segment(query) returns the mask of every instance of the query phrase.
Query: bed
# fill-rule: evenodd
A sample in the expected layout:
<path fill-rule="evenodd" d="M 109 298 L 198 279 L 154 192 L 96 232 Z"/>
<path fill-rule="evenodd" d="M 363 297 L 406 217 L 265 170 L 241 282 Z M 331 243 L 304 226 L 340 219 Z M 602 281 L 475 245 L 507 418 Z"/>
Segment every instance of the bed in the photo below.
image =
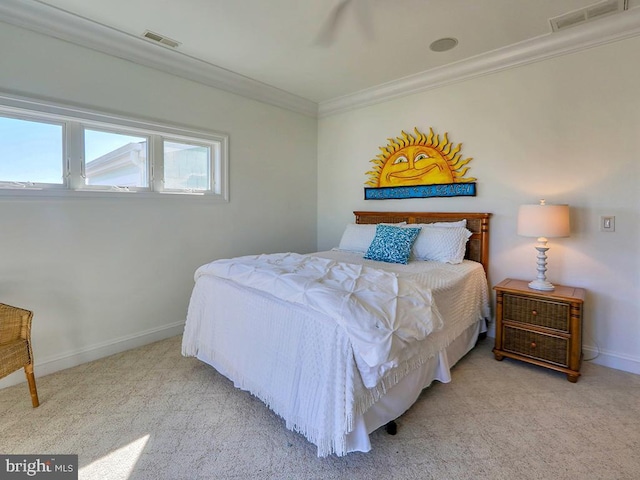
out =
<path fill-rule="evenodd" d="M 489 213 L 355 212 L 355 223 L 348 225 L 337 248 L 304 256 L 292 253 L 248 256 L 214 261 L 197 269 L 182 342 L 182 355 L 196 357 L 230 379 L 236 387 L 255 395 L 284 420 L 287 428 L 301 434 L 317 447 L 318 457 L 370 451 L 369 434 L 401 416 L 433 381 L 450 382 L 450 369 L 475 345 L 479 335 L 484 334 L 489 316 L 488 272 Z M 369 259 L 373 242 L 363 254 L 372 234 L 377 241 L 381 231 L 416 235 L 407 265 Z M 457 261 L 430 260 L 428 249 L 463 229 L 466 233 Z"/>

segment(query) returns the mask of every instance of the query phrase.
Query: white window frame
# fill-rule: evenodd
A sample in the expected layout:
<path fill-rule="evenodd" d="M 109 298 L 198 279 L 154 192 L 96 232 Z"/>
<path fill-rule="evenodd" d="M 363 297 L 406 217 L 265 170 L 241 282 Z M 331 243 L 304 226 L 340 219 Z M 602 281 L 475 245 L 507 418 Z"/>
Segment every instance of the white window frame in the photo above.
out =
<path fill-rule="evenodd" d="M 121 192 L 163 192 L 153 188 L 153 169 L 154 163 L 163 163 L 162 152 L 158 155 L 152 147 L 153 139 L 159 135 L 153 133 L 149 131 L 142 131 L 129 128 L 125 129 L 121 127 L 112 125 L 103 125 L 84 122 L 73 125 L 72 134 L 68 136 L 70 144 L 78 148 L 80 160 L 80 175 L 71 175 L 71 179 L 73 183 L 71 187 L 76 190 L 83 190 L 102 191 L 107 190 Z M 146 181 L 148 186 L 136 187 L 126 187 L 115 185 L 110 186 L 102 185 L 90 185 L 86 184 L 86 171 L 87 165 L 85 156 L 85 130 L 92 130 L 115 134 L 119 134 L 146 138 L 147 142 L 147 168 Z"/>
<path fill-rule="evenodd" d="M 63 137 L 63 184 L 13 182 L 0 180 L 0 196 L 78 196 L 82 197 L 93 196 L 151 198 L 204 198 L 214 202 L 229 202 L 228 154 L 229 135 L 218 132 L 198 130 L 133 118 L 11 95 L 0 92 L 0 115 L 30 121 L 61 125 Z M 147 149 L 147 167 L 148 187 L 129 187 L 86 185 L 84 177 L 84 128 L 148 138 Z M 163 180 L 164 168 L 163 141 L 181 142 L 210 147 L 210 190 L 182 189 L 165 189 Z"/>

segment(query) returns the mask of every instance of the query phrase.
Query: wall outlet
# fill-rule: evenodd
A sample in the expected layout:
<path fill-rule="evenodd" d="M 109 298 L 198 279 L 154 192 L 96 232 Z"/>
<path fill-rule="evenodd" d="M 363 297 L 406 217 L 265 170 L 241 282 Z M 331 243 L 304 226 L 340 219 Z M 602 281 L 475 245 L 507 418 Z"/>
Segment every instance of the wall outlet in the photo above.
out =
<path fill-rule="evenodd" d="M 615 232 L 615 216 L 601 216 L 600 219 L 600 231 L 603 232 Z"/>

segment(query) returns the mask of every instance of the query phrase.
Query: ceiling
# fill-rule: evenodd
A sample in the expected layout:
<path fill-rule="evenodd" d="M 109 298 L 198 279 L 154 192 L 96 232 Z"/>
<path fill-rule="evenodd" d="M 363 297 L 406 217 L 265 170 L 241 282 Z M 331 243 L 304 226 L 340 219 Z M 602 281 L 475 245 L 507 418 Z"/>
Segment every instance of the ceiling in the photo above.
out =
<path fill-rule="evenodd" d="M 319 35 L 340 0 L 22 0 L 13 0 L 14 5 L 29 3 L 42 7 L 55 7 L 57 18 L 64 14 L 100 27 L 102 34 L 108 29 L 130 42 L 151 43 L 140 37 L 147 29 L 180 42 L 176 49 L 154 44 L 159 56 L 177 56 L 218 67 L 221 72 L 231 72 L 317 104 L 328 102 L 417 74 L 433 71 L 534 39 L 553 36 L 549 19 L 599 2 L 596 0 L 351 0 L 342 11 L 330 42 L 319 43 Z M 455 37 L 459 42 L 456 48 L 441 53 L 430 51 L 429 44 L 442 37 Z M 627 0 L 631 11 L 640 0 Z M 609 16 L 629 15 L 628 11 Z"/>

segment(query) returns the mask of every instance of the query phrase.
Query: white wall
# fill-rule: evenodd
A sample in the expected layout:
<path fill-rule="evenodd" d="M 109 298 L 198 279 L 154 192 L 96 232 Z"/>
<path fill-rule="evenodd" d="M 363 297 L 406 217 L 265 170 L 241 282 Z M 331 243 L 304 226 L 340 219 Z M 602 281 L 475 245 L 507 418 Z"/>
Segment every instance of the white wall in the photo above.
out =
<path fill-rule="evenodd" d="M 550 203 L 568 203 L 571 208 L 572 229 L 570 238 L 551 239 L 547 277 L 553 282 L 583 287 L 589 291 L 585 306 L 584 345 L 585 358 L 600 354 L 596 362 L 640 374 L 640 159 L 640 98 L 638 91 L 640 38 L 635 38 L 400 98 L 396 100 L 323 118 L 319 122 L 318 249 L 336 246 L 346 223 L 353 221 L 352 210 L 466 211 L 491 212 L 490 281 L 492 285 L 506 277 L 532 279 L 536 276 L 534 239 L 518 237 L 515 230 L 518 205 L 545 199 Z M 441 134 L 448 131 L 450 141 L 463 144 L 463 155 L 473 158 L 468 176 L 477 177 L 478 197 L 363 201 L 363 189 L 370 163 L 390 137 L 399 135 L 401 130 L 412 131 L 415 126 L 424 131 L 431 127 Z M 600 215 L 616 216 L 615 233 L 599 232 Z"/>
<path fill-rule="evenodd" d="M 230 134 L 230 203 L 218 204 L 175 197 L 154 200 L 130 198 L 12 200 L 0 197 L 0 301 L 34 310 L 33 339 L 37 376 L 160 338 L 181 333 L 196 268 L 212 259 L 244 254 L 281 251 L 310 252 L 316 248 L 316 196 L 317 120 L 247 99 L 18 28 L 0 23 L 0 90 L 69 103 L 111 112 Z M 24 380 L 24 374 L 18 372 L 0 382 L 0 387 Z"/>

